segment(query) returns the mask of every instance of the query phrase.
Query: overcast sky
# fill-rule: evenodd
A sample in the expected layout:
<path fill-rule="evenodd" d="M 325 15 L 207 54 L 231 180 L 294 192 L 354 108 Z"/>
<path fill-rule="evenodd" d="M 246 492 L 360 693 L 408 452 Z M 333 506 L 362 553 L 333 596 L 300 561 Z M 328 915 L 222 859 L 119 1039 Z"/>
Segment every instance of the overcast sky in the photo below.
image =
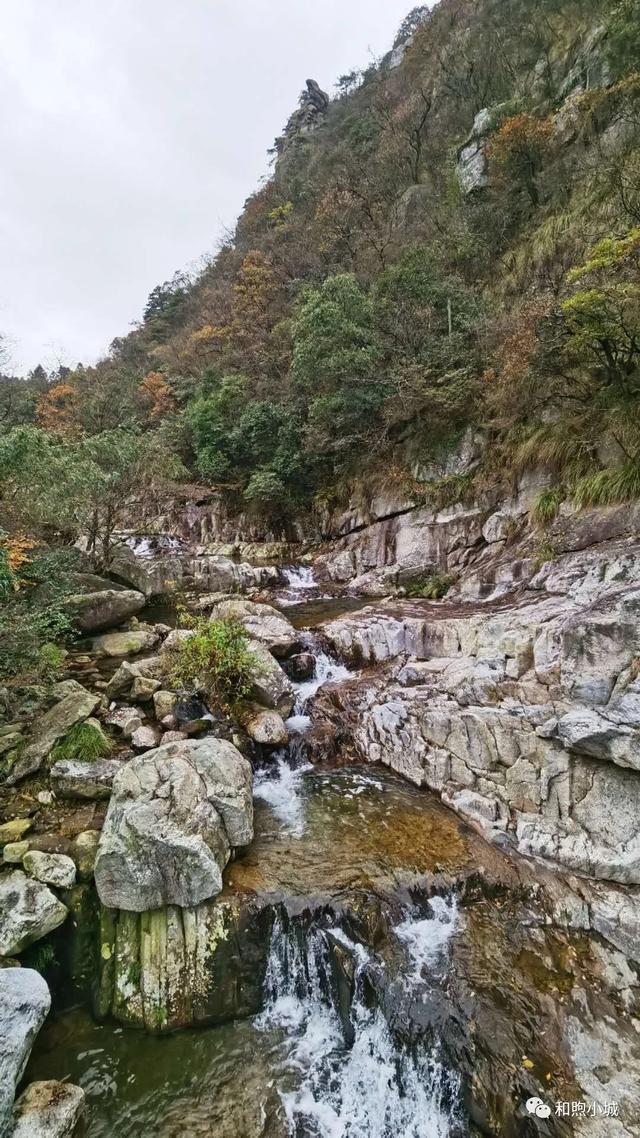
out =
<path fill-rule="evenodd" d="M 224 227 L 233 224 L 245 200 L 269 168 L 266 153 L 294 106 L 305 79 L 313 76 L 328 91 L 341 74 L 387 51 L 411 0 L 191 0 L 0 0 L 0 331 L 10 340 L 11 370 L 18 373 L 38 364 L 92 362 L 104 354 L 111 340 L 139 319 L 151 288 L 214 249 Z"/>

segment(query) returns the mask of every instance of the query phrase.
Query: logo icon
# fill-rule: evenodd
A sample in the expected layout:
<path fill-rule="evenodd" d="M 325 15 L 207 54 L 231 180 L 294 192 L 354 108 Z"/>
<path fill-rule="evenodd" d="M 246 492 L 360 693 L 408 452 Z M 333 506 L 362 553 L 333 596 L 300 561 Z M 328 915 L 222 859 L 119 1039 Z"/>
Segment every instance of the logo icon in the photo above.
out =
<path fill-rule="evenodd" d="M 543 1102 L 543 1100 L 538 1097 L 530 1097 L 526 1103 L 526 1108 L 529 1113 L 541 1118 L 548 1118 L 551 1114 L 551 1108 Z"/>

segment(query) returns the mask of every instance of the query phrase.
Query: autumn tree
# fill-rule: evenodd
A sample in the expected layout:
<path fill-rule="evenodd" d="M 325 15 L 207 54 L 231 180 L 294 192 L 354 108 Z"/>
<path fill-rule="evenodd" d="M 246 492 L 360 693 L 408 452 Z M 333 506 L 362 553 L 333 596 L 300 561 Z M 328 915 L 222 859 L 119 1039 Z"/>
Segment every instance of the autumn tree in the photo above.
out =
<path fill-rule="evenodd" d="M 521 113 L 506 120 L 491 138 L 487 150 L 487 156 L 498 176 L 499 180 L 508 186 L 523 187 L 533 207 L 538 207 L 540 199 L 538 184 L 538 177 L 550 152 L 553 135 L 553 123 L 551 119 L 540 119 L 526 113 Z"/>

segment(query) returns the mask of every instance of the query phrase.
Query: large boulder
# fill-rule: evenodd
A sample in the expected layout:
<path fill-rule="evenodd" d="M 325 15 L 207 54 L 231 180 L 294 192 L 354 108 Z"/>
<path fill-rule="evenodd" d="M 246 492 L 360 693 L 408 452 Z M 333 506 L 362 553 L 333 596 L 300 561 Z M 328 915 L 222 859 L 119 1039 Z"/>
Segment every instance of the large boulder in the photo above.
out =
<path fill-rule="evenodd" d="M 64 602 L 67 612 L 81 632 L 90 633 L 112 628 L 138 614 L 147 602 L 144 594 L 136 590 L 110 588 L 86 593 L 73 594 Z"/>
<path fill-rule="evenodd" d="M 640 732 L 623 725 L 619 726 L 594 709 L 580 707 L 572 710 L 562 717 L 558 723 L 558 734 L 564 745 L 570 751 L 640 771 Z"/>
<path fill-rule="evenodd" d="M 137 654 L 144 651 L 149 651 L 156 647 L 160 638 L 151 628 L 141 627 L 125 631 L 106 633 L 94 638 L 92 645 L 92 650 L 95 655 L 110 657 L 120 657 Z"/>
<path fill-rule="evenodd" d="M 234 847 L 247 845 L 253 838 L 252 771 L 249 762 L 226 740 L 208 738 L 169 743 L 126 763 L 114 781 L 111 800 L 100 842 L 95 867 L 96 886 L 102 903 L 109 908 L 141 912 L 167 905 L 192 906 L 216 895 L 222 888 L 222 872 Z"/>
<path fill-rule="evenodd" d="M 276 609 L 266 604 L 255 603 L 244 598 L 228 597 L 219 601 L 213 606 L 210 617 L 211 620 L 234 620 L 240 622 L 251 637 L 262 644 L 277 657 L 284 657 L 292 651 L 299 639 L 299 635 L 291 623 Z"/>
<path fill-rule="evenodd" d="M 250 697 L 258 703 L 269 708 L 274 708 L 286 717 L 291 713 L 295 699 L 295 693 L 290 681 L 278 663 L 273 657 L 265 646 L 258 641 L 252 640 L 248 646 L 255 659 Z"/>
<path fill-rule="evenodd" d="M 48 987 L 42 976 L 34 970 L 26 968 L 0 968 L 0 1133 L 4 1134 L 9 1121 L 16 1088 L 24 1071 L 35 1039 L 50 1009 L 51 999 Z"/>
<path fill-rule="evenodd" d="M 10 1138 L 72 1138 L 85 1108 L 85 1093 L 81 1088 L 74 1085 L 53 1080 L 32 1082 L 21 1095 L 15 1104 L 12 1118 L 13 1128 Z"/>
<path fill-rule="evenodd" d="M 0 956 L 12 956 L 21 952 L 31 944 L 47 935 L 63 923 L 67 915 L 67 909 L 46 885 L 25 875 L 20 869 L 0 879 Z"/>
<path fill-rule="evenodd" d="M 20 756 L 11 770 L 6 782 L 12 784 L 40 769 L 43 762 L 57 741 L 65 736 L 72 727 L 90 717 L 101 703 L 100 695 L 88 691 L 75 681 L 70 680 L 56 686 L 53 695 L 59 697 L 53 707 L 36 722 L 30 742 Z"/>

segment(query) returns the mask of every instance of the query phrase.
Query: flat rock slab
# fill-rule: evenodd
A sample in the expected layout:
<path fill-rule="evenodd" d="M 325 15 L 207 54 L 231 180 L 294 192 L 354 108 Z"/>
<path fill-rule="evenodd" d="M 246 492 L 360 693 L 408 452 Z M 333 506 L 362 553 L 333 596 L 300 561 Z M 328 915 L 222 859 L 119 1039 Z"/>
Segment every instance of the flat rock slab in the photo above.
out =
<path fill-rule="evenodd" d="M 48 886 L 26 875 L 21 870 L 17 870 L 0 879 L 0 956 L 14 956 L 61 925 L 66 918 L 68 910 L 51 891 Z"/>
<path fill-rule="evenodd" d="M 253 838 L 252 766 L 229 741 L 210 738 L 169 743 L 127 762 L 114 780 L 111 801 L 100 840 L 95 867 L 95 880 L 100 899 L 106 907 L 140 913 L 167 905 L 190 907 L 216 895 L 222 889 L 222 871 L 229 859 L 232 847 L 246 846 Z"/>
<path fill-rule="evenodd" d="M 151 650 L 159 643 L 160 637 L 151 629 L 142 628 L 104 634 L 95 638 L 92 643 L 93 654 L 109 657 L 121 657 L 136 654 L 146 650 Z"/>
<path fill-rule="evenodd" d="M 22 1076 L 35 1039 L 50 1009 L 51 999 L 48 987 L 42 976 L 34 970 L 26 968 L 0 968 L 0 1133 L 4 1134 L 11 1112 L 16 1087 Z"/>
<path fill-rule="evenodd" d="M 69 760 L 61 760 L 53 765 L 50 772 L 51 784 L 57 796 L 64 799 L 97 800 L 109 798 L 114 779 L 123 764 L 115 759 L 105 759 L 92 762 L 85 762 Z"/>

